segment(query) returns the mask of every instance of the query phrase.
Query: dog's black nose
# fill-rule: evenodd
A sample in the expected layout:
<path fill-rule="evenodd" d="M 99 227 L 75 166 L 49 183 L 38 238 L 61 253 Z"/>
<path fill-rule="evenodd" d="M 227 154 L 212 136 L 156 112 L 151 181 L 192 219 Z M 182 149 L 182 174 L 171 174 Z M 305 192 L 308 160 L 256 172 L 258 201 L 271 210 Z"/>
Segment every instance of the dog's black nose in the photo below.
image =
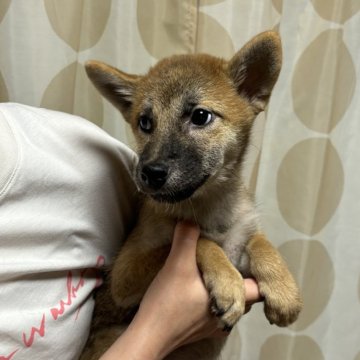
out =
<path fill-rule="evenodd" d="M 159 163 L 152 163 L 150 164 L 144 165 L 142 168 L 141 174 L 141 178 L 145 185 L 154 190 L 157 190 L 161 188 L 165 183 L 167 179 L 168 173 L 168 168 L 166 165 Z"/>

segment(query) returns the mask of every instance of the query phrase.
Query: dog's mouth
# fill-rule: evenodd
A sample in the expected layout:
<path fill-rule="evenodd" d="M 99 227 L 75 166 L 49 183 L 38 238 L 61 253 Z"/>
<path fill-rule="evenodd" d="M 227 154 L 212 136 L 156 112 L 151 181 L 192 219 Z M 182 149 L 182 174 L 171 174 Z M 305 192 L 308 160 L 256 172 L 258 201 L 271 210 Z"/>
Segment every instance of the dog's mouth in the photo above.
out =
<path fill-rule="evenodd" d="M 165 203 L 176 203 L 185 200 L 189 198 L 194 194 L 196 190 L 202 186 L 207 180 L 209 177 L 209 175 L 205 175 L 201 180 L 184 188 L 180 190 L 168 190 L 160 191 L 153 193 L 148 193 L 148 195 L 152 197 L 155 201 Z"/>

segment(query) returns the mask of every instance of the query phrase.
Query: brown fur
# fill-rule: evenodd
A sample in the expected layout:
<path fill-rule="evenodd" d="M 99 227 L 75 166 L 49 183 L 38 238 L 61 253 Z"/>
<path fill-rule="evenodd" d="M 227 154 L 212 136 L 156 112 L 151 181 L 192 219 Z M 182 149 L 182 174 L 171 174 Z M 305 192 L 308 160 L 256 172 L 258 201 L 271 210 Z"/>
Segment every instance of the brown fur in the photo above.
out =
<path fill-rule="evenodd" d="M 175 223 L 178 219 L 192 220 L 202 227 L 197 250 L 197 262 L 211 299 L 211 311 L 217 316 L 222 327 L 230 330 L 245 311 L 245 296 L 242 276 L 252 276 L 257 280 L 264 303 L 265 314 L 270 322 L 284 327 L 296 320 L 302 306 L 298 289 L 282 258 L 260 231 L 254 206 L 241 180 L 241 165 L 248 143 L 252 124 L 257 114 L 265 108 L 281 68 L 281 46 L 279 36 L 273 32 L 266 32 L 257 36 L 242 48 L 229 62 L 207 55 L 181 55 L 162 60 L 144 76 L 130 75 L 100 62 L 89 62 L 86 67 L 89 76 L 101 93 L 119 109 L 130 124 L 136 138 L 139 161 L 134 174 L 135 181 L 144 198 L 137 225 L 127 240 L 114 263 L 109 281 L 97 296 L 93 327 L 82 360 L 97 359 L 125 328 L 127 316 L 125 309 L 136 308 L 150 283 L 162 265 L 168 253 Z M 221 340 L 206 340 L 175 350 L 167 359 L 216 359 L 223 344 Z M 199 123 L 199 109 L 208 116 L 209 122 Z"/>

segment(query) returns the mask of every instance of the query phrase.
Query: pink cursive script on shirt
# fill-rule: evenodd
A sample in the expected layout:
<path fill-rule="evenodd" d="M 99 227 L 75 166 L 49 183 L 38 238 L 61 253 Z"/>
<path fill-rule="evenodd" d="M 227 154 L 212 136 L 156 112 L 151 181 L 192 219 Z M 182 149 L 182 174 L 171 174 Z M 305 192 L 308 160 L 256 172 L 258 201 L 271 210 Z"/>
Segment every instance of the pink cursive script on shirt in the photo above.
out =
<path fill-rule="evenodd" d="M 84 277 L 83 279 L 84 274 L 82 273 L 81 273 L 79 282 L 75 287 L 72 282 L 73 280 L 72 273 L 70 270 L 67 276 L 67 287 L 66 285 L 67 291 L 67 297 L 65 301 L 64 300 L 60 300 L 59 306 L 54 308 L 50 309 L 50 311 L 54 320 L 56 320 L 59 316 L 64 314 L 66 307 L 70 307 L 72 303 L 72 299 L 74 299 L 77 297 L 77 293 L 80 288 L 84 286 Z"/>
<path fill-rule="evenodd" d="M 50 309 L 51 316 L 55 321 L 66 312 L 66 311 L 73 303 L 73 299 L 76 299 L 77 295 L 79 291 L 85 284 L 85 276 L 94 271 L 94 269 L 84 269 L 80 274 L 77 284 L 73 285 L 73 275 L 72 271 L 68 271 L 66 282 L 66 293 L 65 300 L 61 299 L 58 304 Z M 32 326 L 29 332 L 28 337 L 24 331 L 22 334 L 22 341 L 25 347 L 31 347 L 37 339 L 39 337 L 45 337 L 45 333 L 46 323 L 48 320 L 45 315 L 45 313 L 43 313 L 40 321 L 37 326 Z M 12 360 L 20 349 L 16 349 L 7 356 L 0 355 L 0 360 Z M 97 259 L 95 268 L 97 269 L 101 268 L 105 264 L 105 260 L 104 256 L 99 256 Z M 95 276 L 96 280 L 95 287 L 101 286 L 102 281 L 101 277 L 96 272 Z M 91 275 L 90 278 L 94 278 Z"/>
<path fill-rule="evenodd" d="M 18 349 L 14 351 L 9 355 L 7 356 L 1 356 L 0 354 L 0 360 L 11 360 L 15 354 L 19 349 Z"/>
<path fill-rule="evenodd" d="M 23 343 L 24 343 L 26 347 L 31 347 L 34 341 L 35 335 L 37 332 L 42 338 L 45 334 L 45 314 L 43 314 L 39 329 L 33 326 L 30 331 L 30 336 L 28 340 L 25 333 L 23 333 Z"/>

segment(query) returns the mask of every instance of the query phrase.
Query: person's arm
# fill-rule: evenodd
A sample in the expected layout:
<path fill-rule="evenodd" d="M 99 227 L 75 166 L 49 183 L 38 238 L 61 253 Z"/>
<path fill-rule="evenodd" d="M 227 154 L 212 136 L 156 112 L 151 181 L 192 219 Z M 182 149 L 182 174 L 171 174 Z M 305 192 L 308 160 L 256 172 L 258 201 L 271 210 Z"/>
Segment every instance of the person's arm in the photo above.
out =
<path fill-rule="evenodd" d="M 196 246 L 199 235 L 199 230 L 196 226 L 180 222 L 175 229 L 171 252 L 164 266 L 152 283 L 141 302 L 139 310 L 127 329 L 100 359 L 103 360 L 114 360 L 119 358 L 129 360 L 159 360 L 178 347 L 208 337 L 223 337 L 229 334 L 217 328 L 217 318 L 209 313 L 209 297 L 204 285 L 196 263 Z M 260 296 L 256 282 L 251 279 L 245 279 L 246 298 L 248 305 L 260 300 Z"/>

